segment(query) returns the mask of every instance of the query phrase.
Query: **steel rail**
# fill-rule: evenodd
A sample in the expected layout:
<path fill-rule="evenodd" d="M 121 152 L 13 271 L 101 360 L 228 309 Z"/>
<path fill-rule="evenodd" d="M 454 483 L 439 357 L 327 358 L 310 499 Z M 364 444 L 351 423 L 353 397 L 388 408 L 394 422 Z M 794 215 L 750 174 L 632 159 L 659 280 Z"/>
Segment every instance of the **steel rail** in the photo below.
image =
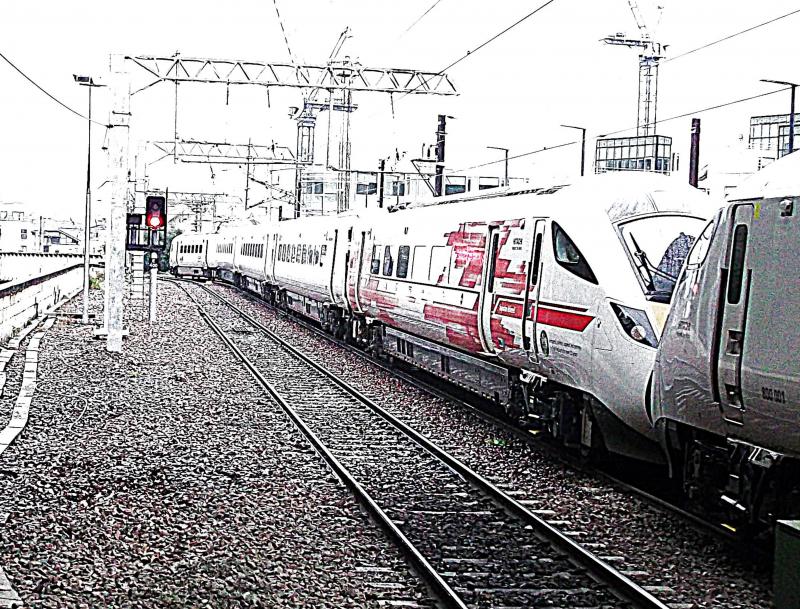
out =
<path fill-rule="evenodd" d="M 388 365 L 357 348 L 326 333 L 312 323 L 291 314 L 288 319 L 316 335 L 333 343 L 359 358 L 435 397 L 450 402 L 511 434 L 530 445 L 543 450 L 569 467 L 600 476 L 620 489 L 631 493 L 663 510 L 686 520 L 700 532 L 714 535 L 724 542 L 736 545 L 742 542 L 741 536 L 696 514 L 615 475 L 598 468 L 586 468 L 585 464 L 545 440 L 541 439 L 476 405 L 414 375 Z M 287 312 L 270 304 L 247 291 L 225 282 L 224 286 L 236 291 L 253 302 L 263 305 L 280 315 L 286 315 Z M 765 560 L 771 560 L 771 553 L 761 551 L 760 556 Z M 754 548 L 749 545 L 746 549 L 749 553 Z"/>
<path fill-rule="evenodd" d="M 449 609 L 467 609 L 466 605 L 459 596 L 448 584 L 355 478 L 350 473 L 306 424 L 293 408 L 283 399 L 277 391 L 211 317 L 205 309 L 189 291 L 181 284 L 189 282 L 182 280 L 164 279 L 169 282 L 178 285 L 197 306 L 200 315 L 213 331 L 245 367 L 268 394 L 285 412 L 318 453 L 328 464 L 337 476 L 350 490 L 359 502 L 406 557 L 432 590 L 439 601 Z M 223 300 L 204 285 L 198 284 L 209 293 Z M 233 305 L 228 306 L 235 310 Z"/>
<path fill-rule="evenodd" d="M 585 569 L 597 580 L 604 584 L 620 598 L 642 609 L 668 609 L 668 606 L 626 576 L 535 514 L 503 491 L 490 481 L 476 472 L 390 413 L 348 383 L 326 369 L 310 358 L 224 297 L 216 293 L 204 284 L 197 284 L 205 291 L 237 313 L 245 320 L 279 344 L 287 351 L 333 382 L 431 454 L 446 464 L 476 488 L 520 520 L 530 526 L 552 545 L 557 548 L 573 561 Z"/>

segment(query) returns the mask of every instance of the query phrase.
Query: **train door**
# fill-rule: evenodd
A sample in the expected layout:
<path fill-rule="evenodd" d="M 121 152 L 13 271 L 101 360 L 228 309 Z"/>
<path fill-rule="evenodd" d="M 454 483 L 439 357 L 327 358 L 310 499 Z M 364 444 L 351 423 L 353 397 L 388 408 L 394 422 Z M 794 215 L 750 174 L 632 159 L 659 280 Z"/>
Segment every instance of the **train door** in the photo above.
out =
<path fill-rule="evenodd" d="M 546 223 L 545 219 L 537 219 L 534 226 L 533 237 L 533 244 L 528 274 L 528 288 L 525 293 L 524 310 L 524 321 L 522 329 L 523 335 L 523 348 L 527 351 L 529 361 L 533 363 L 539 363 L 539 345 L 537 339 L 537 321 L 543 264 L 542 247 Z"/>
<path fill-rule="evenodd" d="M 499 251 L 500 235 L 498 226 L 490 226 L 487 239 L 486 251 L 484 257 L 485 263 L 479 305 L 479 335 L 483 351 L 489 354 L 495 353 L 491 330 L 491 319 L 494 302 L 497 259 Z"/>
<path fill-rule="evenodd" d="M 718 353 L 715 361 L 716 383 L 723 416 L 727 423 L 740 428 L 744 423 L 744 413 L 746 409 L 743 398 L 742 387 L 742 359 L 751 281 L 751 272 L 748 253 L 749 239 L 754 210 L 753 203 L 735 205 L 731 212 L 730 232 L 728 236 L 729 249 L 727 270 L 723 269 L 727 277 L 720 294 L 719 309 L 720 318 L 717 327 L 716 345 Z"/>
<path fill-rule="evenodd" d="M 354 241 L 348 249 L 349 254 L 348 265 L 347 289 L 348 299 L 352 308 L 356 312 L 363 313 L 359 297 L 361 277 L 362 276 L 364 252 L 366 237 L 365 231 L 359 231 Z"/>
<path fill-rule="evenodd" d="M 331 255 L 331 264 L 329 284 L 329 293 L 331 302 L 336 302 L 335 289 L 335 276 L 337 257 L 337 252 L 339 228 L 334 229 L 334 234 Z"/>

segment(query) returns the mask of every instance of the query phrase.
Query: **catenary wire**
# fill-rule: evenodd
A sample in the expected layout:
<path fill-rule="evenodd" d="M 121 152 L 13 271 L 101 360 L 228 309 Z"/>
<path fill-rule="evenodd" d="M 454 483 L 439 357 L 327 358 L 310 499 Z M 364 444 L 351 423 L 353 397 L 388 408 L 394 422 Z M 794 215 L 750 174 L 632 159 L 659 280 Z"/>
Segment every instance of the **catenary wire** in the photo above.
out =
<path fill-rule="evenodd" d="M 783 88 L 738 99 L 675 115 L 658 121 L 659 123 L 663 123 L 673 121 L 693 115 L 700 114 L 760 98 L 769 96 L 789 90 L 791 87 L 783 87 Z M 517 159 L 573 145 L 580 143 L 580 140 L 573 140 L 555 145 L 545 147 L 507 157 L 509 160 Z M 505 162 L 505 158 L 496 160 L 455 170 L 451 173 L 456 173 L 461 172 Z M 606 136 L 615 135 L 631 130 L 636 127 L 629 127 L 605 134 Z"/>
<path fill-rule="evenodd" d="M 436 0 L 429 8 L 410 25 L 406 28 L 403 34 L 406 34 L 424 19 L 442 0 Z"/>
<path fill-rule="evenodd" d="M 755 30 L 783 19 L 800 13 L 800 9 L 797 9 L 790 12 L 756 25 L 706 44 L 671 57 L 661 60 L 662 64 L 676 60 L 699 51 L 729 40 L 738 36 Z"/>
<path fill-rule="evenodd" d="M 67 105 L 42 87 L 24 72 L 1 52 L 0 53 L 0 57 L 28 81 L 48 97 L 67 110 L 84 120 L 90 120 L 86 116 Z M 97 125 L 108 128 L 109 126 L 103 123 L 91 119 L 91 122 Z"/>

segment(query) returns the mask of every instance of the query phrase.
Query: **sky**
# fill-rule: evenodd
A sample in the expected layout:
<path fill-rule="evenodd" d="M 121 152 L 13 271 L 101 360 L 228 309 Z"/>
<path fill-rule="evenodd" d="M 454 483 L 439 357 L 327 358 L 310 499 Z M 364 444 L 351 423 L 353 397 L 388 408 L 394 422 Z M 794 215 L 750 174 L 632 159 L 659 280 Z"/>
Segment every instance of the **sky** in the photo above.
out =
<path fill-rule="evenodd" d="M 181 56 L 323 64 L 340 34 L 348 25 L 352 32 L 341 53 L 369 66 L 441 70 L 542 4 L 545 0 L 439 0 L 428 14 L 412 26 L 435 0 L 228 0 L 140 0 L 134 3 L 109 0 L 3 0 L 0 4 L 0 52 L 56 98 L 85 115 L 88 90 L 73 83 L 72 74 L 88 74 L 103 82 L 111 54 Z M 638 54 L 634 49 L 604 45 L 598 39 L 617 32 L 638 33 L 627 0 L 555 0 L 533 16 L 447 71 L 460 94 L 456 97 L 409 96 L 399 99 L 374 92 L 353 96 L 358 109 L 352 116 L 353 168 L 375 169 L 379 158 L 394 156 L 397 151 L 416 158 L 423 144 L 435 142 L 436 114 L 448 114 L 447 166 L 455 170 L 496 160 L 503 154 L 486 146 L 509 147 L 511 156 L 572 141 L 578 134 L 559 125 L 581 125 L 588 130 L 587 163 L 594 152 L 593 137 L 636 126 Z M 798 51 L 800 13 L 671 62 L 681 53 L 800 8 L 799 0 L 658 0 L 638 0 L 653 38 L 669 45 L 660 74 L 658 120 L 778 89 L 758 81 L 763 78 L 800 82 Z M 87 123 L 44 95 L 0 59 L 0 201 L 22 202 L 31 212 L 61 218 L 81 218 L 85 198 Z M 296 130 L 287 110 L 301 103 L 301 91 L 295 90 L 186 84 L 178 87 L 178 136 L 184 139 L 285 145 L 294 148 Z M 658 133 L 674 137 L 673 151 L 682 155 L 681 172 L 687 171 L 690 117 L 701 117 L 703 163 L 747 134 L 749 115 L 788 113 L 788 91 L 739 104 L 659 124 Z M 176 164 L 164 159 L 147 167 L 152 186 L 244 196 L 244 170 L 234 167 Z M 174 85 L 162 82 L 131 98 L 132 154 L 140 141 L 172 139 L 174 123 Z M 510 173 L 542 184 L 572 179 L 580 168 L 579 147 L 573 146 L 511 160 Z M 105 129 L 95 126 L 92 133 L 92 180 L 95 202 L 101 209 L 110 195 L 106 180 Z M 107 89 L 98 88 L 93 91 L 93 118 L 107 122 L 110 97 Z M 149 84 L 146 73 L 130 65 L 132 88 Z M 502 162 L 473 171 L 482 175 L 502 175 Z M 144 148 L 146 163 L 157 159 Z M 288 171 L 281 184 L 289 188 Z"/>

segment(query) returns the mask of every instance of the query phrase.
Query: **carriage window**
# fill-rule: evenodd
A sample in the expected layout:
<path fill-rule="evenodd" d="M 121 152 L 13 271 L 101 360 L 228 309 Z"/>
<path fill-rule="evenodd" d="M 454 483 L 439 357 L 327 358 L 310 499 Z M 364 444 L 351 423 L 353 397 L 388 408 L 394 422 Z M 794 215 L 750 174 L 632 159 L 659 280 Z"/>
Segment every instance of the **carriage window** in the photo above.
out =
<path fill-rule="evenodd" d="M 568 271 L 589 282 L 595 284 L 599 284 L 592 270 L 574 243 L 558 224 L 553 221 L 553 243 L 554 255 L 557 263 Z"/>
<path fill-rule="evenodd" d="M 383 274 L 385 276 L 391 276 L 392 274 L 394 265 L 392 256 L 391 255 L 391 246 L 387 245 L 384 251 Z"/>
<path fill-rule="evenodd" d="M 420 281 L 427 280 L 429 271 L 430 259 L 426 251 L 426 246 L 415 246 L 412 261 L 412 270 L 411 275 L 413 280 Z"/>
<path fill-rule="evenodd" d="M 431 253 L 428 280 L 436 284 L 443 283 L 449 283 L 449 276 L 451 252 L 451 247 L 447 246 L 431 246 Z"/>
<path fill-rule="evenodd" d="M 396 273 L 398 278 L 406 278 L 408 273 L 408 269 L 410 253 L 410 246 L 399 246 L 398 256 L 397 267 Z"/>
<path fill-rule="evenodd" d="M 534 251 L 534 255 L 530 272 L 530 286 L 533 287 L 538 284 L 538 279 L 541 256 L 542 234 L 537 234 L 535 240 Z"/>
<path fill-rule="evenodd" d="M 733 242 L 730 269 L 730 277 L 728 285 L 727 300 L 729 304 L 738 304 L 740 300 L 744 270 L 744 263 L 746 250 L 748 231 L 747 225 L 741 224 L 735 228 Z"/>
<path fill-rule="evenodd" d="M 373 245 L 372 255 L 371 266 L 370 270 L 371 274 L 378 274 L 380 271 L 380 256 L 379 252 L 381 247 L 377 245 Z"/>

